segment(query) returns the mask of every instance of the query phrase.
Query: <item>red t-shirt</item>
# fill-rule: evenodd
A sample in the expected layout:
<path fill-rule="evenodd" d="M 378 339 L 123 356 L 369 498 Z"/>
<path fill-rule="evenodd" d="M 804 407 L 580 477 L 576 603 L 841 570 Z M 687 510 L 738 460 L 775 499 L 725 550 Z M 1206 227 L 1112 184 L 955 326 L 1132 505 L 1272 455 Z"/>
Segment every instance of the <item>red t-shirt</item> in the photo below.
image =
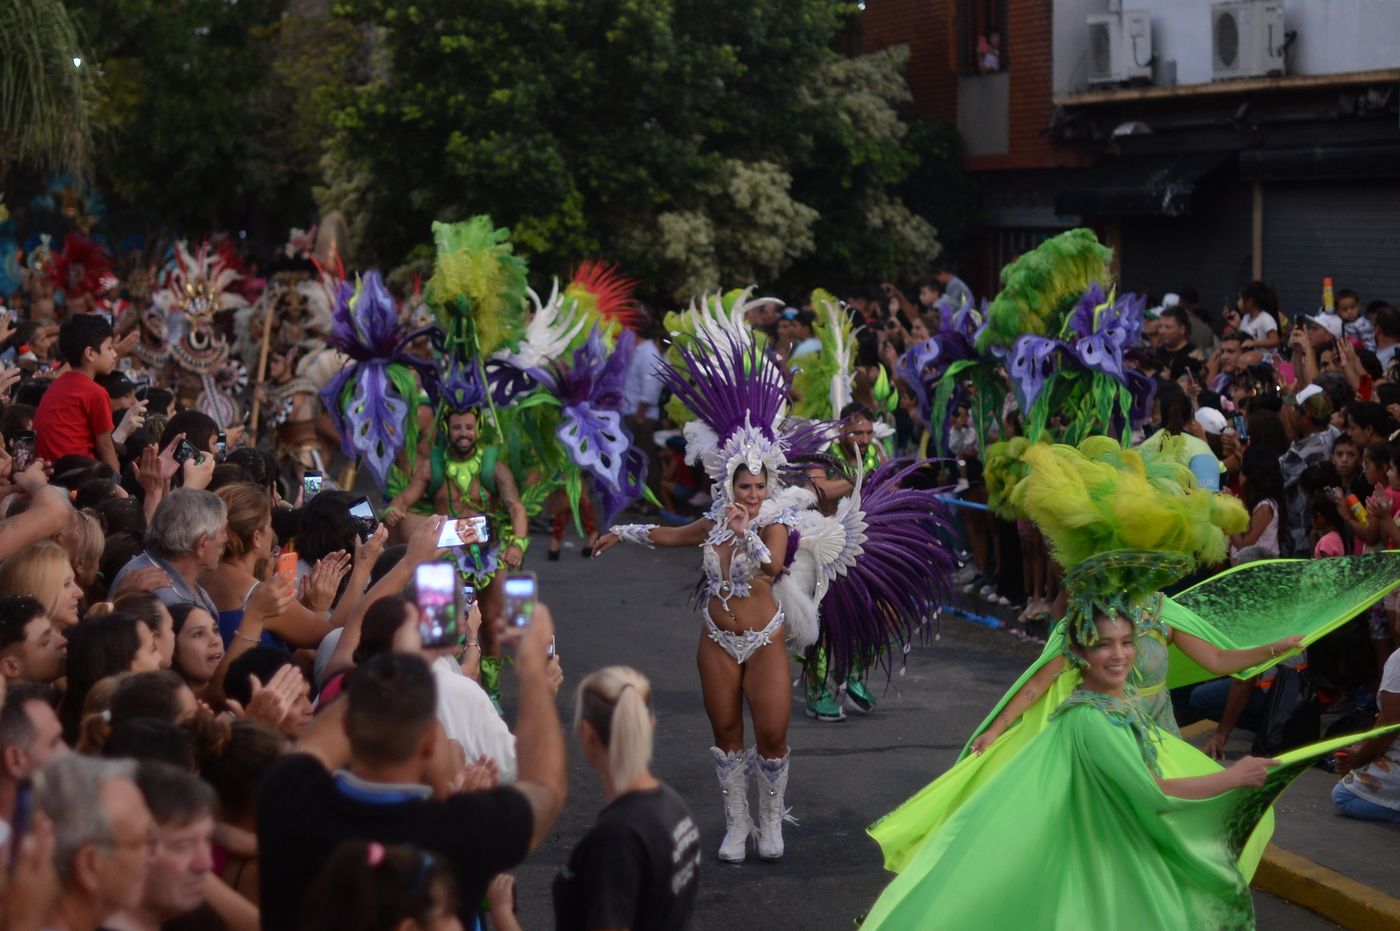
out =
<path fill-rule="evenodd" d="M 78 455 L 96 459 L 95 437 L 113 431 L 114 425 L 109 394 L 91 378 L 80 372 L 71 371 L 59 377 L 42 396 L 34 418 L 37 457 L 52 462 L 65 455 Z"/>

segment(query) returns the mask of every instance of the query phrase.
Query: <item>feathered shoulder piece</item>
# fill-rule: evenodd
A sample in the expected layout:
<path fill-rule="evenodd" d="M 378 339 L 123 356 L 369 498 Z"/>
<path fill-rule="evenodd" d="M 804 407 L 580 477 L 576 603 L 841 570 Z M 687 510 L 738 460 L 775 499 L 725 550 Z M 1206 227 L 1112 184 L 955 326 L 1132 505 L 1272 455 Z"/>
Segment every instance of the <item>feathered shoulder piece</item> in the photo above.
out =
<path fill-rule="evenodd" d="M 466 221 L 455 223 L 434 222 L 432 226 L 436 249 L 434 273 L 425 290 L 425 298 L 434 309 L 447 336 L 447 349 L 454 354 L 484 358 L 502 348 L 514 345 L 524 333 L 526 309 L 526 262 L 514 253 L 507 228 L 496 228 L 488 216 L 478 215 Z"/>
<path fill-rule="evenodd" d="M 1005 267 L 1001 275 L 1003 288 L 987 309 L 985 324 L 977 335 L 976 343 L 978 351 L 989 352 L 993 347 L 1008 348 L 1023 334 L 1044 336 L 1058 331 L 1062 319 L 1074 302 L 1091 284 L 1110 281 L 1108 264 L 1113 252 L 1098 242 L 1091 230 L 1081 228 L 1067 231 L 1051 238 Z"/>
<path fill-rule="evenodd" d="M 792 383 L 796 397 L 793 408 L 795 415 L 808 418 L 834 420 L 851 400 L 853 389 L 855 343 L 855 328 L 849 316 L 835 297 L 828 292 L 818 289 L 811 294 L 811 302 L 816 314 L 813 329 L 821 344 L 821 351 L 802 358 Z"/>
<path fill-rule="evenodd" d="M 1197 565 L 1216 562 L 1226 557 L 1226 533 L 1243 531 L 1249 516 L 1237 499 L 1201 489 L 1188 469 L 1164 454 L 1146 458 L 1138 450 L 1124 448 L 1110 438 L 1098 436 L 1088 438 L 1079 446 L 1031 444 L 1021 453 L 1028 472 L 1012 493 L 1010 501 L 1048 536 L 1054 558 L 1066 569 L 1067 620 L 1080 625 L 1081 643 L 1093 642 L 1095 613 L 1132 616 L 1148 596 L 1184 575 Z"/>

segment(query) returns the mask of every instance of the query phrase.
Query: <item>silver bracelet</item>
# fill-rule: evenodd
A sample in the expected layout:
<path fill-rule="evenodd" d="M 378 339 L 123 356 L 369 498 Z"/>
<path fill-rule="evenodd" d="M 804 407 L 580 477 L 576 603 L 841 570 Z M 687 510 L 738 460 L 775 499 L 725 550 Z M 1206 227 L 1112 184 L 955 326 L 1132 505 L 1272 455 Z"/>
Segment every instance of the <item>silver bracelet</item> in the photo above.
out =
<path fill-rule="evenodd" d="M 618 537 L 620 542 L 641 544 L 649 547 L 653 546 L 650 536 L 652 530 L 656 529 L 660 526 L 656 524 L 625 524 L 611 527 L 608 531 Z"/>

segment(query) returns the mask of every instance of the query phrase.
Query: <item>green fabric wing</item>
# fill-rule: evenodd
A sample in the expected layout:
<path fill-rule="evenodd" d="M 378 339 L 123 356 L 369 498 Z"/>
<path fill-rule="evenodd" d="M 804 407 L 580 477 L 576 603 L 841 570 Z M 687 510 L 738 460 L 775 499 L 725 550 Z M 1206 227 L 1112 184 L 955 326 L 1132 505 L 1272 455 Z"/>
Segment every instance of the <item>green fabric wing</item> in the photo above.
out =
<path fill-rule="evenodd" d="M 1314 560 L 1268 560 L 1237 566 L 1166 600 L 1162 616 L 1167 623 L 1225 650 L 1263 646 L 1289 636 L 1303 635 L 1305 645 L 1317 641 L 1375 603 L 1400 584 L 1400 550 Z M 1171 688 L 1216 678 L 1173 646 L 1167 685 Z M 1242 679 L 1256 675 L 1279 661 L 1275 659 L 1234 674 Z"/>

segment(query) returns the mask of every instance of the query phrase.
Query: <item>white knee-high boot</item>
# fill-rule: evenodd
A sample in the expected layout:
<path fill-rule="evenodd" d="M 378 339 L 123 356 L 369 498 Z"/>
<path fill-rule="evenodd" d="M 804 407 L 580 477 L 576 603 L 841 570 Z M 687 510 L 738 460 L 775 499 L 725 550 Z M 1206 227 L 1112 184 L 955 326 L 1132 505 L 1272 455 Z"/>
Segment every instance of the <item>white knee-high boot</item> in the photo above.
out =
<path fill-rule="evenodd" d="M 719 860 L 736 863 L 743 862 L 746 858 L 748 839 L 755 829 L 750 813 L 748 794 L 748 776 L 751 762 L 743 749 L 726 753 L 716 747 L 712 747 L 711 751 L 724 800 L 726 833 L 718 852 Z"/>
<path fill-rule="evenodd" d="M 790 753 L 776 759 L 769 759 L 759 756 L 756 750 L 751 751 L 755 760 L 753 768 L 758 789 L 758 814 L 757 825 L 759 854 L 763 859 L 772 860 L 782 858 L 784 851 L 782 828 L 784 820 L 796 825 L 797 821 L 784 806 L 784 799 L 789 773 Z"/>

